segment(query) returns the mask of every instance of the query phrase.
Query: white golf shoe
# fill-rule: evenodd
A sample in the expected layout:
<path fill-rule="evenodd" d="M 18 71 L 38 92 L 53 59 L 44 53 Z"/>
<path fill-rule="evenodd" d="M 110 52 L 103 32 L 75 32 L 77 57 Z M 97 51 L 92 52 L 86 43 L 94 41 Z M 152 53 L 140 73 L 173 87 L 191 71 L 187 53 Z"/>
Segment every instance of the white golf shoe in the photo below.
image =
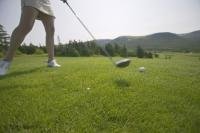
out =
<path fill-rule="evenodd" d="M 62 66 L 58 64 L 55 59 L 52 60 L 48 62 L 48 67 L 60 67 Z"/>
<path fill-rule="evenodd" d="M 2 76 L 6 75 L 7 72 L 11 63 L 12 62 L 2 60 L 1 62 L 0 60 L 0 76 Z"/>

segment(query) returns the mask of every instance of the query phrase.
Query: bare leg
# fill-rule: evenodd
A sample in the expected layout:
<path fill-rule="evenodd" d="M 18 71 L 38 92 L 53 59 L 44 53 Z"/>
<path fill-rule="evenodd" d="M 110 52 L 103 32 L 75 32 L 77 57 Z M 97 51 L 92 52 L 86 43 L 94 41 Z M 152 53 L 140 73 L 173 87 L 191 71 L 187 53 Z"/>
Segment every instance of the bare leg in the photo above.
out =
<path fill-rule="evenodd" d="M 22 12 L 20 22 L 18 26 L 16 27 L 11 36 L 11 40 L 9 49 L 8 50 L 4 59 L 8 61 L 12 61 L 15 54 L 16 50 L 21 44 L 23 41 L 25 37 L 31 30 L 34 24 L 35 20 L 37 17 L 39 12 L 35 9 L 31 7 L 24 7 Z"/>
<path fill-rule="evenodd" d="M 45 29 L 46 33 L 46 44 L 48 55 L 49 62 L 50 61 L 54 59 L 54 34 L 55 30 L 54 25 L 54 17 L 53 17 L 43 14 L 42 16 L 41 14 L 41 19 Z"/>

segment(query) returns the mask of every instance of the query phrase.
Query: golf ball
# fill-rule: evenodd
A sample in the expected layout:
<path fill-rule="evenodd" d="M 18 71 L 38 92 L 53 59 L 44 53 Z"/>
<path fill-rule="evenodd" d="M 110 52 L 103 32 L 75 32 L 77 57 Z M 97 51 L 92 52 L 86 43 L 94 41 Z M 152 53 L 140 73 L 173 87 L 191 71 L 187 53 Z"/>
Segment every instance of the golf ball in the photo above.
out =
<path fill-rule="evenodd" d="M 87 90 L 90 90 L 90 88 L 87 88 Z"/>
<path fill-rule="evenodd" d="M 145 71 L 145 67 L 139 67 L 139 72 L 144 72 Z"/>

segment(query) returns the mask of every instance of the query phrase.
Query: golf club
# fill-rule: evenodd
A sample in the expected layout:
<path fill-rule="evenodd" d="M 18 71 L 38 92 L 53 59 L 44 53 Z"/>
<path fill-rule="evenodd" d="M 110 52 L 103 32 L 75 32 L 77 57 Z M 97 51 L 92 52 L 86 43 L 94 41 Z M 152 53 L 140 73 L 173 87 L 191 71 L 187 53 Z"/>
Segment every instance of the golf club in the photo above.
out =
<path fill-rule="evenodd" d="M 130 64 L 131 60 L 129 59 L 122 59 L 116 62 L 113 60 L 111 56 L 106 49 L 101 47 L 101 48 L 113 64 L 117 67 L 122 68 L 126 67 Z M 96 43 L 97 41 L 95 40 L 97 40 L 87 27 L 83 22 L 77 15 L 76 13 L 69 4 L 67 0 L 60 0 L 64 3 L 67 4 L 67 5 L 71 11 L 81 24 L 84 28 L 89 34 Z"/>

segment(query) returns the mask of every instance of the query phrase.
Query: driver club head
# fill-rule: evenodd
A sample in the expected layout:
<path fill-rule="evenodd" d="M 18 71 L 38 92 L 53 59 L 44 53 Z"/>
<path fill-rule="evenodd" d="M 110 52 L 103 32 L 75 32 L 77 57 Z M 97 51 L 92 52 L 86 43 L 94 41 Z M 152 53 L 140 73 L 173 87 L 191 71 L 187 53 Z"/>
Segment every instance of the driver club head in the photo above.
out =
<path fill-rule="evenodd" d="M 116 67 L 123 68 L 127 67 L 127 65 L 128 67 L 131 61 L 130 59 L 123 59 L 121 60 L 120 60 L 116 62 L 115 63 Z"/>

